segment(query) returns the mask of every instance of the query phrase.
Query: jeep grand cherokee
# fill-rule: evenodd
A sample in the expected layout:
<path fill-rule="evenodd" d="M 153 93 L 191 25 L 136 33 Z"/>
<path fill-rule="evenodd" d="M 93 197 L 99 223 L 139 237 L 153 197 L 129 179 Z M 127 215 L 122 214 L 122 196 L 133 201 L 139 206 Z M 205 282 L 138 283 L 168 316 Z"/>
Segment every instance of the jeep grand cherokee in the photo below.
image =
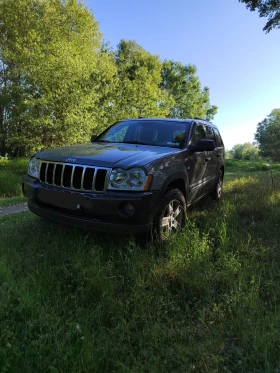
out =
<path fill-rule="evenodd" d="M 217 200 L 221 199 L 224 171 L 224 146 L 217 127 L 211 123 L 198 118 L 185 120 L 141 118 L 118 121 L 98 136 L 93 136 L 90 143 L 57 148 L 41 151 L 31 158 L 28 169 L 28 174 L 23 177 L 23 193 L 28 199 L 28 207 L 34 213 L 42 217 L 64 223 L 91 228 L 99 231 L 132 233 L 139 234 L 155 230 L 163 238 L 183 227 L 186 219 L 186 208 L 206 195 L 210 194 Z"/>

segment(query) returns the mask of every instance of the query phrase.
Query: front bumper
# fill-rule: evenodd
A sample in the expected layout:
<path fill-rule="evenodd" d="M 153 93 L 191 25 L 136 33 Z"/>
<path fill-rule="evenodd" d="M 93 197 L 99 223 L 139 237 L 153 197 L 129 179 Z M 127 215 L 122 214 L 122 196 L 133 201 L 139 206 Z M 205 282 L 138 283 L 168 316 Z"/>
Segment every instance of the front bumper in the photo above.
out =
<path fill-rule="evenodd" d="M 22 187 L 23 193 L 28 199 L 28 208 L 34 213 L 44 218 L 71 225 L 83 227 L 99 231 L 117 233 L 138 234 L 147 232 L 151 230 L 153 221 L 156 211 L 159 195 L 159 191 L 147 192 L 106 192 L 102 194 L 86 193 L 53 187 L 42 183 L 38 180 L 25 175 L 23 179 Z M 126 214 L 123 207 L 127 203 L 131 203 L 134 207 L 134 211 L 133 215 Z"/>

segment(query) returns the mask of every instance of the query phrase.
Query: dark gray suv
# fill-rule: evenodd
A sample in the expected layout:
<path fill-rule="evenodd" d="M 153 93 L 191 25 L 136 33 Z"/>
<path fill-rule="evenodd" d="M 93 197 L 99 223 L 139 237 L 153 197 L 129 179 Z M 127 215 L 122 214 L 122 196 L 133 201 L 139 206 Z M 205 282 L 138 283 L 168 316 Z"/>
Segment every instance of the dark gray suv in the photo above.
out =
<path fill-rule="evenodd" d="M 221 199 L 224 171 L 224 145 L 216 125 L 198 118 L 182 120 L 168 119 L 139 118 L 120 121 L 114 124 L 98 136 L 93 136 L 90 143 L 45 150 L 32 157 L 29 164 L 28 174 L 23 177 L 23 193 L 28 199 L 28 207 L 34 213 L 42 217 L 64 223 L 86 227 L 101 231 L 139 234 L 154 230 L 163 238 L 184 226 L 186 218 L 186 208 L 203 197 L 210 194 L 217 200 Z"/>

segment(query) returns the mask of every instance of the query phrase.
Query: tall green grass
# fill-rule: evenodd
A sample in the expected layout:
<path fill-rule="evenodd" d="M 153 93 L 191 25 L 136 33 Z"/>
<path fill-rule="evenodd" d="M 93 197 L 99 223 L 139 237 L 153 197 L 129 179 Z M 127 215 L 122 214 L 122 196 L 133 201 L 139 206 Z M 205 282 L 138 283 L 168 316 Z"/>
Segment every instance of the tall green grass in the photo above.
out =
<path fill-rule="evenodd" d="M 280 170 L 280 163 L 277 163 L 264 160 L 260 158 L 258 161 L 250 161 L 238 160 L 230 159 L 226 160 L 226 170 L 229 172 L 253 172 L 262 171 L 275 172 L 279 174 Z"/>
<path fill-rule="evenodd" d="M 206 198 L 189 211 L 186 229 L 163 245 L 151 244 L 139 247 L 133 238 L 112 236 L 56 225 L 43 221 L 27 212 L 0 218 L 0 372 L 11 372 L 167 372 L 278 372 L 280 368 L 279 342 L 280 338 L 280 273 L 279 269 L 280 253 L 280 177 L 276 174 L 272 185 L 269 171 L 244 173 L 236 172 L 226 177 L 224 199 L 219 206 Z"/>
<path fill-rule="evenodd" d="M 28 161 L 26 158 L 8 159 L 0 156 L 0 206 L 2 206 L 15 203 L 20 202 L 24 200 L 21 189 L 22 177 L 27 171 L 27 167 Z M 13 200 L 8 199 L 12 197 L 21 197 L 23 198 L 17 198 Z"/>

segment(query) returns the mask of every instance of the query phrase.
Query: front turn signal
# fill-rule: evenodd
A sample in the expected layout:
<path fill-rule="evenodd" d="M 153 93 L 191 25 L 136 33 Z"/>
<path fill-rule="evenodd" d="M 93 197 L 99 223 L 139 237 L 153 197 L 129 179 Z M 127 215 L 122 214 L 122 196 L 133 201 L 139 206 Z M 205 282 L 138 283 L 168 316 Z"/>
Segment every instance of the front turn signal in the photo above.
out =
<path fill-rule="evenodd" d="M 144 188 L 144 191 L 147 191 L 149 188 L 151 184 L 152 180 L 152 175 L 149 175 L 147 178 Z"/>

